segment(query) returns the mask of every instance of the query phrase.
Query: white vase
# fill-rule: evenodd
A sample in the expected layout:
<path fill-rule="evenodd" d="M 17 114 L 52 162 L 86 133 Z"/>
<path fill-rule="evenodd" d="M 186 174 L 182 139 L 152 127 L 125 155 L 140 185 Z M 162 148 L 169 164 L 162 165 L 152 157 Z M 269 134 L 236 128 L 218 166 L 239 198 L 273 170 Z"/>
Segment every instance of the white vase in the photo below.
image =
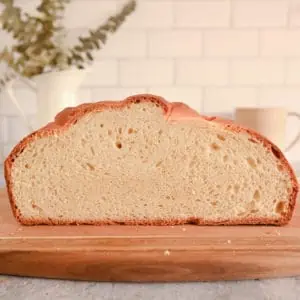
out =
<path fill-rule="evenodd" d="M 63 71 L 45 73 L 40 75 L 35 76 L 32 80 L 28 80 L 20 79 L 24 82 L 37 93 L 37 112 L 36 119 L 37 121 L 34 127 L 29 122 L 18 101 L 14 95 L 13 86 L 14 82 L 10 82 L 6 87 L 7 92 L 11 99 L 15 104 L 24 120 L 31 131 L 41 127 L 54 120 L 55 115 L 66 107 L 71 107 L 76 105 L 76 94 L 87 73 L 87 70 L 72 69 Z"/>

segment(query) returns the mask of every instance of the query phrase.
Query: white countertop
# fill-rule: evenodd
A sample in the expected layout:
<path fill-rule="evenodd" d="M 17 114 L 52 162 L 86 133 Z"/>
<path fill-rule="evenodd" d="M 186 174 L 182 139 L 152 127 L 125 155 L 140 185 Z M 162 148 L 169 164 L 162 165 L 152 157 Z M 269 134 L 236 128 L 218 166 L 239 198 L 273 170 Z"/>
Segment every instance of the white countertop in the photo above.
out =
<path fill-rule="evenodd" d="M 255 280 L 207 283 L 184 283 L 162 284 L 142 284 L 108 283 L 84 282 L 23 278 L 0 276 L 0 300 L 51 300 L 55 299 L 90 300 L 94 300 L 98 299 L 105 300 L 184 300 L 261 300 L 300 300 L 300 277 L 294 278 L 290 278 L 263 280 Z"/>

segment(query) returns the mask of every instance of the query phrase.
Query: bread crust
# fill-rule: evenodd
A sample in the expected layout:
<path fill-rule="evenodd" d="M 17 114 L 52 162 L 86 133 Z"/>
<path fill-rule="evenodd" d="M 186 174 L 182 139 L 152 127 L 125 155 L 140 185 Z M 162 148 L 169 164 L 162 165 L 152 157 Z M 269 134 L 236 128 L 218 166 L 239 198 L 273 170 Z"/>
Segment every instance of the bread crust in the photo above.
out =
<path fill-rule="evenodd" d="M 215 117 L 202 116 L 185 104 L 178 102 L 171 103 L 160 97 L 149 94 L 141 94 L 129 97 L 121 101 L 109 101 L 83 104 L 72 108 L 67 108 L 57 114 L 54 121 L 48 124 L 42 128 L 30 134 L 19 142 L 11 152 L 5 161 L 4 166 L 4 172 L 6 183 L 7 192 L 12 210 L 15 217 L 19 222 L 25 225 L 36 225 L 40 224 L 51 225 L 66 225 L 79 224 L 102 225 L 115 224 L 138 225 L 173 225 L 186 224 L 209 225 L 232 225 L 247 224 L 284 225 L 288 223 L 292 217 L 295 206 L 299 188 L 296 176 L 292 168 L 280 149 L 265 137 L 251 129 L 243 127 L 234 123 L 233 121 Z M 149 220 L 135 220 L 131 219 L 119 221 L 117 220 L 87 220 L 79 222 L 75 220 L 63 220 L 28 218 L 23 217 L 16 204 L 13 193 L 13 184 L 11 176 L 13 162 L 24 149 L 33 141 L 40 138 L 60 133 L 67 129 L 81 118 L 88 113 L 108 109 L 121 109 L 135 103 L 152 102 L 163 109 L 164 115 L 168 122 L 178 122 L 185 119 L 200 119 L 221 124 L 228 130 L 234 132 L 247 132 L 251 137 L 251 141 L 255 143 L 260 142 L 270 151 L 275 155 L 282 167 L 282 171 L 288 171 L 292 184 L 292 190 L 290 194 L 289 205 L 288 211 L 282 213 L 279 218 L 262 218 L 244 217 L 234 220 L 224 219 L 216 221 L 210 221 L 195 217 L 164 220 L 159 219 Z"/>

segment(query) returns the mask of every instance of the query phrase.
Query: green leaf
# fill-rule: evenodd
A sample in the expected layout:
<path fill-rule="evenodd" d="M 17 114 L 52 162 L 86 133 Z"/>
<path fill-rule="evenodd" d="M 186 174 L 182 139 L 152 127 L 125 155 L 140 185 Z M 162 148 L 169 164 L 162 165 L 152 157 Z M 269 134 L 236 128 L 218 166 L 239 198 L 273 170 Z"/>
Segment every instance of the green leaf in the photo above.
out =
<path fill-rule="evenodd" d="M 93 58 L 90 52 L 86 52 L 86 54 L 87 58 L 91 61 L 93 61 Z"/>
<path fill-rule="evenodd" d="M 84 63 L 93 60 L 92 50 L 101 49 L 103 44 L 105 44 L 110 34 L 114 33 L 134 10 L 137 1 L 128 1 L 119 12 L 111 16 L 102 24 L 95 29 L 89 30 L 87 35 L 79 38 L 79 43 L 67 51 L 68 55 L 62 51 L 62 45 L 59 45 L 55 38 L 56 34 L 64 30 L 64 26 L 60 26 L 60 21 L 63 16 L 63 12 L 67 4 L 71 0 L 40 0 L 40 3 L 36 9 L 39 14 L 37 16 L 33 16 L 26 12 L 23 12 L 19 7 L 15 6 L 13 0 L 0 0 L 0 3 L 4 4 L 4 8 L 0 13 L 0 25 L 5 30 L 11 33 L 16 41 L 16 45 L 10 49 L 6 48 L 0 53 L 0 60 L 5 62 L 20 75 L 30 77 L 40 74 L 46 70 L 63 69 L 73 65 L 79 68 L 84 68 Z"/>
<path fill-rule="evenodd" d="M 80 46 L 75 46 L 74 49 L 75 50 L 79 52 L 80 52 L 84 49 Z"/>
<path fill-rule="evenodd" d="M 92 40 L 93 43 L 97 49 L 100 49 L 100 44 L 98 40 L 96 39 Z"/>

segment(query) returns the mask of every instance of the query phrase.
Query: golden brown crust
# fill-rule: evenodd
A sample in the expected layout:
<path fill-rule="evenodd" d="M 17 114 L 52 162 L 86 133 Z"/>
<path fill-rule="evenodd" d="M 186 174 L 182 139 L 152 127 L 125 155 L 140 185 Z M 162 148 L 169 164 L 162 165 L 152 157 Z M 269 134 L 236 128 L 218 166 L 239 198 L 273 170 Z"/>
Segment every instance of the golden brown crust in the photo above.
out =
<path fill-rule="evenodd" d="M 295 173 L 279 148 L 260 134 L 250 129 L 240 126 L 229 120 L 215 117 L 209 117 L 200 115 L 183 103 L 170 103 L 160 97 L 148 94 L 142 94 L 129 97 L 122 101 L 111 101 L 83 104 L 73 108 L 67 108 L 58 114 L 55 118 L 55 120 L 44 127 L 30 134 L 17 144 L 5 161 L 4 170 L 7 190 L 13 213 L 17 220 L 24 225 L 30 225 L 45 224 L 50 225 L 85 224 L 98 225 L 113 224 L 144 225 L 173 225 L 186 224 L 209 225 L 230 225 L 249 224 L 284 225 L 288 223 L 292 217 L 299 189 L 297 179 Z M 161 219 L 151 220 L 126 220 L 122 221 L 114 220 L 100 220 L 102 221 L 89 220 L 77 222 L 73 220 L 36 219 L 24 218 L 16 205 L 13 194 L 12 189 L 11 173 L 13 162 L 29 143 L 37 139 L 54 134 L 58 134 L 77 122 L 82 117 L 90 112 L 99 111 L 106 109 L 121 109 L 134 103 L 140 102 L 152 102 L 163 109 L 165 117 L 169 121 L 179 121 L 183 119 L 200 118 L 205 120 L 222 124 L 224 128 L 234 132 L 246 132 L 251 136 L 250 141 L 255 143 L 260 142 L 270 151 L 275 155 L 283 169 L 289 173 L 292 184 L 292 191 L 290 195 L 289 206 L 289 210 L 285 212 L 278 218 L 260 218 L 244 217 L 239 219 L 231 220 L 226 219 L 215 221 L 209 221 L 193 217 L 185 219 L 159 220 Z"/>

